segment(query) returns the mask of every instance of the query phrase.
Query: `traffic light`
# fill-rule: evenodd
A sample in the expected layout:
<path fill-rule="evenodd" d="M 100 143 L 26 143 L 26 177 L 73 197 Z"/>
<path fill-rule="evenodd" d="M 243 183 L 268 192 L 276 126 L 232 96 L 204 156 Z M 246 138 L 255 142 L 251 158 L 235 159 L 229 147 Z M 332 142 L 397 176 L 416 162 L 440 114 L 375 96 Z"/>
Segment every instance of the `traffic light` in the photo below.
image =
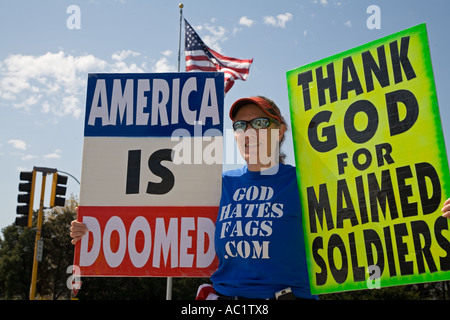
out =
<path fill-rule="evenodd" d="M 65 199 L 66 189 L 65 185 L 67 184 L 68 177 L 63 175 L 61 175 L 56 172 L 54 173 L 53 174 L 53 178 L 51 194 L 50 203 L 50 207 L 59 206 L 64 206 L 65 204 Z"/>
<path fill-rule="evenodd" d="M 16 226 L 31 227 L 32 222 L 34 193 L 35 185 L 36 171 L 32 171 L 28 172 L 20 172 L 20 180 L 24 182 L 19 182 L 19 191 L 25 193 L 18 193 L 18 203 L 24 203 L 17 206 L 17 211 L 18 217 L 16 217 L 15 224 Z"/>

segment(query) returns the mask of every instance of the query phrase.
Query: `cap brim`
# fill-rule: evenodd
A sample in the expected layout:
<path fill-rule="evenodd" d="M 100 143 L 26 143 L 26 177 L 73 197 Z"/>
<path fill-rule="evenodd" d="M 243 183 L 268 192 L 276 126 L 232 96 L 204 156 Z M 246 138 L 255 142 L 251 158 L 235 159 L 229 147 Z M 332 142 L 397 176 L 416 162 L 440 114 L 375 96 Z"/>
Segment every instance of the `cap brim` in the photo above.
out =
<path fill-rule="evenodd" d="M 267 110 L 268 108 L 273 110 L 277 113 L 274 109 L 267 101 L 262 98 L 258 97 L 250 97 L 246 98 L 243 98 L 239 99 L 232 104 L 234 105 L 231 106 L 229 115 L 231 120 L 235 120 L 234 119 L 238 110 L 242 107 L 246 105 L 253 104 L 257 105 L 266 115 L 279 121 L 280 122 L 282 122 L 282 119 L 278 116 L 271 113 Z"/>

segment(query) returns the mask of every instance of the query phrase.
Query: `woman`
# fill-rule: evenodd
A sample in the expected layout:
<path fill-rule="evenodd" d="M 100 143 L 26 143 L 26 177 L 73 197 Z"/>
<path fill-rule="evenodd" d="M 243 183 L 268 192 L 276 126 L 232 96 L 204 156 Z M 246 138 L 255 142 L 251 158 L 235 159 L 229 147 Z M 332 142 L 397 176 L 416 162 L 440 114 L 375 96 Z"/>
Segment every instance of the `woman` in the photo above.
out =
<path fill-rule="evenodd" d="M 306 299 L 317 298 L 310 293 L 307 270 L 299 195 L 295 167 L 283 163 L 285 157 L 280 151 L 287 127 L 278 107 L 269 99 L 262 97 L 251 97 L 238 100 L 230 108 L 230 117 L 233 122 L 237 144 L 246 164 L 243 168 L 223 173 L 221 202 L 216 223 L 215 242 L 216 251 L 219 261 L 219 269 L 210 277 L 218 299 L 275 299 L 279 292 L 288 293 L 291 298 Z M 71 228 L 72 244 L 77 241 L 87 232 L 86 225 L 74 220 Z M 450 218 L 450 199 L 447 199 L 442 210 L 444 216 Z"/>
<path fill-rule="evenodd" d="M 236 139 L 240 152 L 247 164 L 243 168 L 223 173 L 222 192 L 218 218 L 216 222 L 215 245 L 219 263 L 218 269 L 210 278 L 220 299 L 266 299 L 275 298 L 276 293 L 288 288 L 295 297 L 313 299 L 309 287 L 303 238 L 301 214 L 295 167 L 284 164 L 284 155 L 279 152 L 286 130 L 286 122 L 281 115 L 278 107 L 271 100 L 261 97 L 252 97 L 238 100 L 231 107 L 230 114 Z"/>

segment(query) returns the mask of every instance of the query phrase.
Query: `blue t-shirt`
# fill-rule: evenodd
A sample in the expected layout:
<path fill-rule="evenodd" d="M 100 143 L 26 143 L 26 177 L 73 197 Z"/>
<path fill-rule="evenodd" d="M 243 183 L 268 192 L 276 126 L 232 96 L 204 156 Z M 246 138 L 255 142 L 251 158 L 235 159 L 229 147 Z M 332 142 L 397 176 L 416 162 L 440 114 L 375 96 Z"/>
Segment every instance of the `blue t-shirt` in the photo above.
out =
<path fill-rule="evenodd" d="M 215 239 L 216 253 L 219 259 L 219 268 L 211 277 L 215 290 L 222 295 L 261 299 L 274 298 L 277 291 L 290 287 L 296 297 L 307 298 L 317 298 L 311 295 L 307 271 L 300 202 L 295 167 L 289 165 L 281 164 L 262 173 L 249 171 L 246 166 L 240 169 L 228 171 L 223 174 L 221 200 L 216 224 Z"/>

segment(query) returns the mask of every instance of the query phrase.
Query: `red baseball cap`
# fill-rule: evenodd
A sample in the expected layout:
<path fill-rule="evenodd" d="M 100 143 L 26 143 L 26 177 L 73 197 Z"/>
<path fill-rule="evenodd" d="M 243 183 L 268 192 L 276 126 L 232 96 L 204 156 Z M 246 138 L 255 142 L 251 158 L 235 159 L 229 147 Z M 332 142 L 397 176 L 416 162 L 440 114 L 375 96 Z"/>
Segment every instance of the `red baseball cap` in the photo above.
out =
<path fill-rule="evenodd" d="M 256 105 L 265 113 L 271 118 L 276 119 L 278 122 L 283 123 L 282 117 L 278 111 L 265 99 L 261 97 L 250 97 L 246 98 L 241 98 L 234 102 L 230 109 L 229 115 L 231 120 L 233 120 L 239 108 L 245 105 L 252 104 Z"/>

